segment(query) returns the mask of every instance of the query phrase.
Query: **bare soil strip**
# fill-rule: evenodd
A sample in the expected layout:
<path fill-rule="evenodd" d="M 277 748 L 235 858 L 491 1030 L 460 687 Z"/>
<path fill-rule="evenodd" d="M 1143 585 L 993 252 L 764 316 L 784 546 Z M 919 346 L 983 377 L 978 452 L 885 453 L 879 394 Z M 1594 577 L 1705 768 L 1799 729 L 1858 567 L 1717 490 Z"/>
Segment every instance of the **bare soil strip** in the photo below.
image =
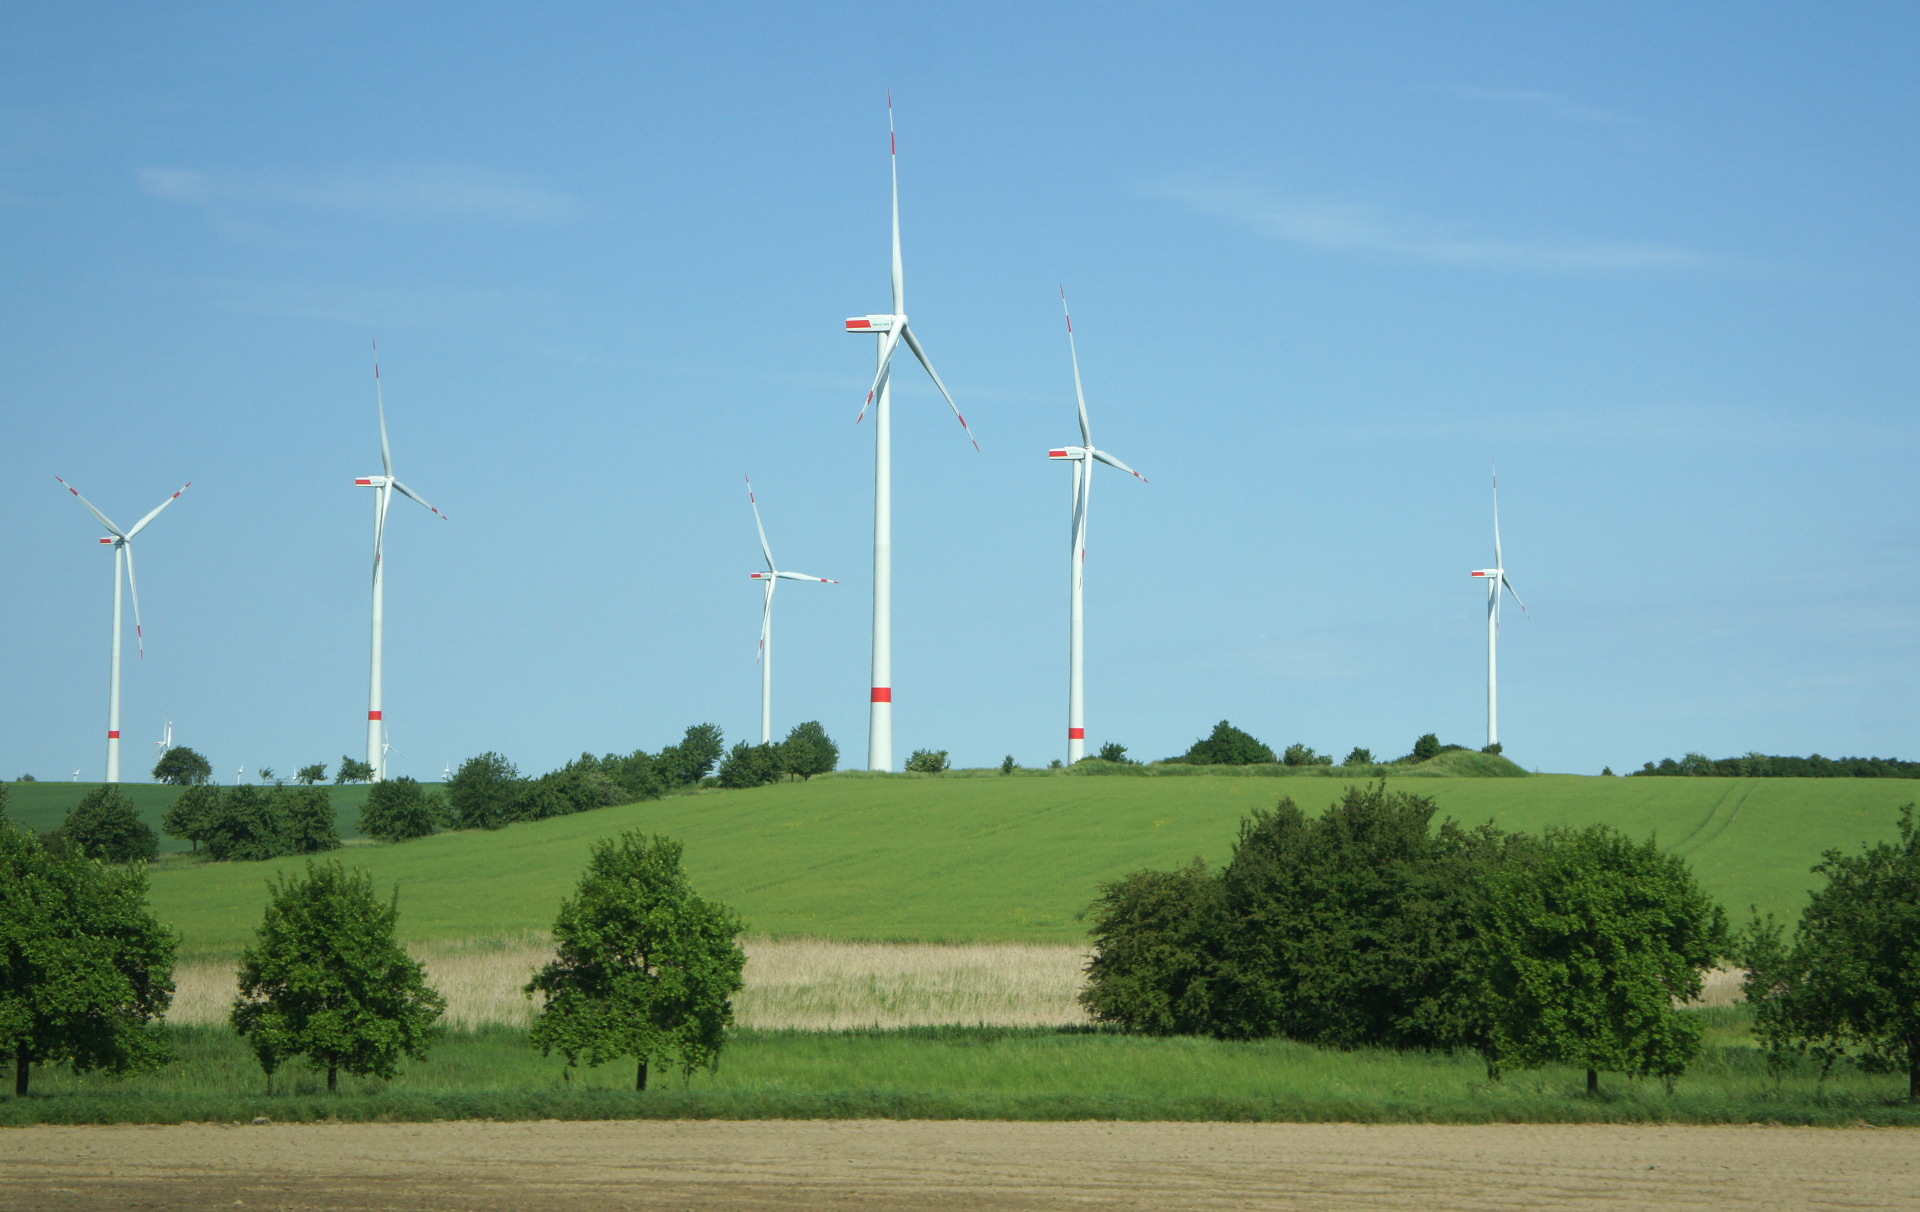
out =
<path fill-rule="evenodd" d="M 474 1123 L 286 1126 L 36 1127 L 0 1131 L 0 1209 L 234 1208 L 339 1212 L 380 1209 L 683 1210 L 846 1209 L 1234 1208 L 1239 1209 L 1850 1209 L 1920 1205 L 1920 1137 L 1900 1129 L 1590 1126 L 1417 1126 L 932 1122 L 635 1122 L 608 1123 Z"/>

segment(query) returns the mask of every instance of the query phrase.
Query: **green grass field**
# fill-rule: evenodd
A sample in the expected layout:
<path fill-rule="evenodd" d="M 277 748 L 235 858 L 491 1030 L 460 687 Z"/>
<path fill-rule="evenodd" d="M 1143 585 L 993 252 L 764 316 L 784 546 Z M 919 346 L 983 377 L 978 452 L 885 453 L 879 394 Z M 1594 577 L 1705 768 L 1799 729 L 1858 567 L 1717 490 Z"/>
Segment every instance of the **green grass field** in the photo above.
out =
<path fill-rule="evenodd" d="M 272 1097 L 247 1046 L 229 1031 L 201 1028 L 170 1031 L 179 1060 L 163 1071 L 124 1078 L 36 1069 L 30 1097 L 0 1099 L 0 1124 L 246 1121 L 261 1114 L 280 1121 L 345 1120 L 705 1118 L 931 1118 L 1423 1122 L 1581 1122 L 1917 1124 L 1920 1110 L 1903 1100 L 1903 1080 L 1841 1071 L 1821 1082 L 1814 1065 L 1777 1079 L 1750 1046 L 1716 1042 L 1671 1092 L 1660 1082 L 1607 1075 L 1599 1099 L 1586 1098 L 1582 1072 L 1559 1068 L 1509 1073 L 1493 1084 L 1477 1057 L 1371 1051 L 1341 1053 L 1283 1041 L 1238 1042 L 1037 1029 L 947 1028 L 829 1033 L 741 1032 L 727 1045 L 718 1072 L 683 1076 L 657 1067 L 647 1093 L 632 1092 L 633 1068 L 627 1060 L 564 1077 L 559 1058 L 543 1058 L 527 1045 L 525 1032 L 505 1029 L 452 1034 L 391 1082 L 342 1076 L 340 1093 L 328 1096 L 321 1075 L 293 1064 L 281 1070 Z"/>
<path fill-rule="evenodd" d="M 58 828 L 68 811 L 85 795 L 101 785 L 93 782 L 35 782 L 8 782 L 7 816 L 41 834 Z M 120 789 L 144 821 L 158 833 L 162 854 L 189 851 L 189 843 L 160 834 L 161 818 L 180 793 L 180 788 L 159 783 L 120 783 Z M 328 787 L 335 813 L 337 830 L 342 838 L 358 838 L 357 819 L 371 787 L 365 784 Z"/>
<path fill-rule="evenodd" d="M 399 886 L 402 932 L 412 940 L 466 938 L 546 928 L 577 879 L 593 839 L 633 827 L 680 839 L 695 886 L 738 909 L 756 934 L 880 940 L 1076 942 L 1085 938 L 1084 912 L 1100 883 L 1141 867 L 1178 865 L 1198 854 L 1214 864 L 1228 856 L 1242 815 L 1291 794 L 1309 811 L 1321 811 L 1343 791 L 1344 779 L 1318 777 L 881 777 L 849 775 L 741 791 L 710 791 L 478 833 L 450 833 L 396 846 L 355 844 L 341 857 L 370 870 L 380 888 Z M 1750 903 L 1793 920 L 1814 880 L 1807 871 L 1824 849 L 1893 837 L 1897 806 L 1920 798 L 1920 784 L 1899 780 L 1632 778 L 1545 775 L 1522 778 L 1408 778 L 1389 783 L 1435 797 L 1444 816 L 1526 830 L 1607 822 L 1639 838 L 1651 833 L 1692 862 L 1703 884 L 1741 921 Z M 152 904 L 160 918 L 182 932 L 185 953 L 232 952 L 243 946 L 260 918 L 268 879 L 297 861 L 220 865 L 169 855 L 152 870 Z"/>

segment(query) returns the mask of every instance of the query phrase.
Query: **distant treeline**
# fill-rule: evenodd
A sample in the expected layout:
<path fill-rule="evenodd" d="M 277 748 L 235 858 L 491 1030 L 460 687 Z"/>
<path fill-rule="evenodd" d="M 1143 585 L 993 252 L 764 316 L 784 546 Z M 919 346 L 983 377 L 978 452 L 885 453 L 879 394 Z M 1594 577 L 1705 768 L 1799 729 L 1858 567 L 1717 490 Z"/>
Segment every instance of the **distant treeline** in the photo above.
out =
<path fill-rule="evenodd" d="M 1666 758 L 1657 763 L 1649 762 L 1633 774 L 1641 776 L 1705 777 L 1776 777 L 1853 778 L 1920 778 L 1920 762 L 1892 758 L 1864 757 L 1827 758 L 1815 753 L 1807 757 L 1772 755 L 1751 752 L 1741 757 L 1711 759 L 1700 753 L 1689 753 L 1679 760 Z"/>

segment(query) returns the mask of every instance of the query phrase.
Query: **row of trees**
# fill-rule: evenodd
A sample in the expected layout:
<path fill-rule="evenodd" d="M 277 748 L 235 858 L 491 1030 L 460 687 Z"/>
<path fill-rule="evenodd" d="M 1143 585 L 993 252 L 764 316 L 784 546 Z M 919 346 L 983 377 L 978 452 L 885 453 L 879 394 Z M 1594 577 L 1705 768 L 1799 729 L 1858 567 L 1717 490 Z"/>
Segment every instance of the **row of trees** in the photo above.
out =
<path fill-rule="evenodd" d="M 818 721 L 808 721 L 795 726 L 784 741 L 759 744 L 737 743 L 720 764 L 716 781 L 720 787 L 745 788 L 794 778 L 809 779 L 815 775 L 828 773 L 837 768 L 839 750 Z"/>
<path fill-rule="evenodd" d="M 1379 785 L 1353 788 L 1320 818 L 1308 818 L 1290 798 L 1245 820 L 1229 863 L 1216 873 L 1198 863 L 1177 871 L 1143 871 L 1106 886 L 1093 907 L 1095 954 L 1082 1000 L 1094 1018 L 1143 1032 L 1208 1034 L 1223 1038 L 1285 1037 L 1335 1047 L 1377 1046 L 1475 1050 L 1491 1072 L 1558 1061 L 1586 1068 L 1593 1088 L 1600 1070 L 1677 1077 L 1700 1047 L 1700 1024 L 1672 1007 L 1699 994 L 1702 971 L 1727 949 L 1725 913 L 1700 891 L 1683 861 L 1601 827 L 1531 836 L 1446 822 L 1433 831 L 1434 802 Z"/>
<path fill-rule="evenodd" d="M 189 747 L 177 746 L 163 752 L 152 771 L 153 778 L 160 783 L 184 786 L 204 785 L 212 781 L 212 766 L 205 757 Z M 370 763 L 343 755 L 333 782 L 337 784 L 370 782 L 375 774 Z M 326 781 L 326 763 L 315 763 L 298 768 L 293 781 L 303 785 L 314 785 Z M 262 782 L 275 781 L 273 768 L 262 767 L 259 772 Z"/>
<path fill-rule="evenodd" d="M 1291 767 L 1332 766 L 1336 764 L 1332 754 L 1322 754 L 1302 743 L 1290 745 L 1276 757 L 1273 748 L 1223 719 L 1213 729 L 1209 736 L 1196 741 L 1185 754 L 1162 760 L 1168 763 L 1203 765 L 1234 765 L 1279 764 Z M 1338 765 L 1350 768 L 1385 764 L 1402 765 L 1424 762 L 1447 752 L 1464 751 L 1465 746 L 1440 743 L 1436 734 L 1428 733 L 1418 738 L 1408 754 L 1390 761 L 1377 760 L 1369 748 L 1355 746 Z M 1124 746 L 1108 745 L 1102 748 L 1100 756 L 1105 760 L 1124 761 Z M 1501 746 L 1494 744 L 1482 751 L 1498 754 Z M 1109 758 L 1109 750 L 1118 751 Z"/>
<path fill-rule="evenodd" d="M 1805 757 L 1770 755 L 1752 752 L 1737 758 L 1711 759 L 1702 754 L 1691 752 L 1678 761 L 1668 758 L 1645 763 L 1642 769 L 1632 773 L 1640 776 L 1721 777 L 1920 778 L 1920 762 L 1889 758 L 1868 757 L 1826 758 L 1816 754 Z"/>
<path fill-rule="evenodd" d="M 695 894 L 682 871 L 679 843 L 632 833 L 598 842 L 574 896 L 563 902 L 554 930 L 557 954 L 525 988 L 543 1000 L 530 1039 L 545 1054 L 562 1053 L 569 1067 L 634 1057 L 637 1089 L 646 1088 L 649 1061 L 671 1061 L 687 1071 L 719 1063 L 745 958 L 737 942 L 741 922 L 729 909 Z M 172 1001 L 176 937 L 151 916 L 143 865 L 108 866 L 14 826 L 0 810 L 0 1062 L 12 1065 L 15 1096 L 26 1097 L 36 1065 L 67 1064 L 78 1074 L 101 1069 L 120 1073 L 157 1068 L 174 1059 L 158 1026 Z M 391 1078 L 404 1058 L 422 1059 L 437 1036 L 444 1000 L 397 940 L 398 893 L 381 902 L 366 872 L 309 859 L 305 873 L 275 882 L 255 941 L 243 952 L 230 1022 L 252 1047 L 271 1088 L 274 1072 L 295 1057 L 324 1072 L 331 1092 L 340 1072 Z"/>
<path fill-rule="evenodd" d="M 162 829 L 167 835 L 191 842 L 196 852 L 202 851 L 215 861 L 246 861 L 330 851 L 341 846 L 335 823 L 335 814 L 327 787 L 308 784 L 239 785 L 227 787 L 203 783 L 186 786 L 162 818 Z"/>

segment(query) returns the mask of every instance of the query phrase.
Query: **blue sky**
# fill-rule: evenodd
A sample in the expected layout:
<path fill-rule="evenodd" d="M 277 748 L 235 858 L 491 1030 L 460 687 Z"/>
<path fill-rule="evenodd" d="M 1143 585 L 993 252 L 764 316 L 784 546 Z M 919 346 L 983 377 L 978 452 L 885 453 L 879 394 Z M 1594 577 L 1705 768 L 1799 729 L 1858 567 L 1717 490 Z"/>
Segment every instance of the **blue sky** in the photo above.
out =
<path fill-rule="evenodd" d="M 0 773 L 100 777 L 111 560 L 59 473 L 123 523 L 194 481 L 137 545 L 148 653 L 125 673 L 128 771 L 143 771 L 165 711 L 223 775 L 360 753 L 366 695 L 371 496 L 350 482 L 379 468 L 368 338 L 379 337 L 397 473 L 453 520 L 399 502 L 389 530 L 387 711 L 397 772 L 427 776 L 487 748 L 540 771 L 584 750 L 657 749 L 695 720 L 757 733 L 758 551 L 741 477 L 752 473 L 781 564 L 843 582 L 783 590 L 776 621 L 775 727 L 820 718 L 853 764 L 865 753 L 873 446 L 855 417 L 873 356 L 840 322 L 887 306 L 886 89 L 896 100 L 909 313 L 980 439 L 977 455 L 917 371 L 896 393 L 895 743 L 951 750 L 956 764 L 1042 763 L 1064 752 L 1068 473 L 1044 452 L 1076 434 L 1057 284 L 1070 291 L 1096 439 L 1152 480 L 1103 475 L 1094 498 L 1088 570 L 1089 738 L 1164 757 L 1226 717 L 1272 743 L 1403 754 L 1419 733 L 1484 740 L 1484 595 L 1466 573 L 1491 559 L 1488 459 L 1499 458 L 1507 567 L 1533 614 L 1505 616 L 1501 740 L 1525 766 L 1592 773 L 1687 751 L 1919 755 L 1915 586 L 1917 13 L 1907 6 L 1060 6 L 829 8 L 314 6 L 12 6 L 0 48 L 0 556 L 6 563 Z"/>

